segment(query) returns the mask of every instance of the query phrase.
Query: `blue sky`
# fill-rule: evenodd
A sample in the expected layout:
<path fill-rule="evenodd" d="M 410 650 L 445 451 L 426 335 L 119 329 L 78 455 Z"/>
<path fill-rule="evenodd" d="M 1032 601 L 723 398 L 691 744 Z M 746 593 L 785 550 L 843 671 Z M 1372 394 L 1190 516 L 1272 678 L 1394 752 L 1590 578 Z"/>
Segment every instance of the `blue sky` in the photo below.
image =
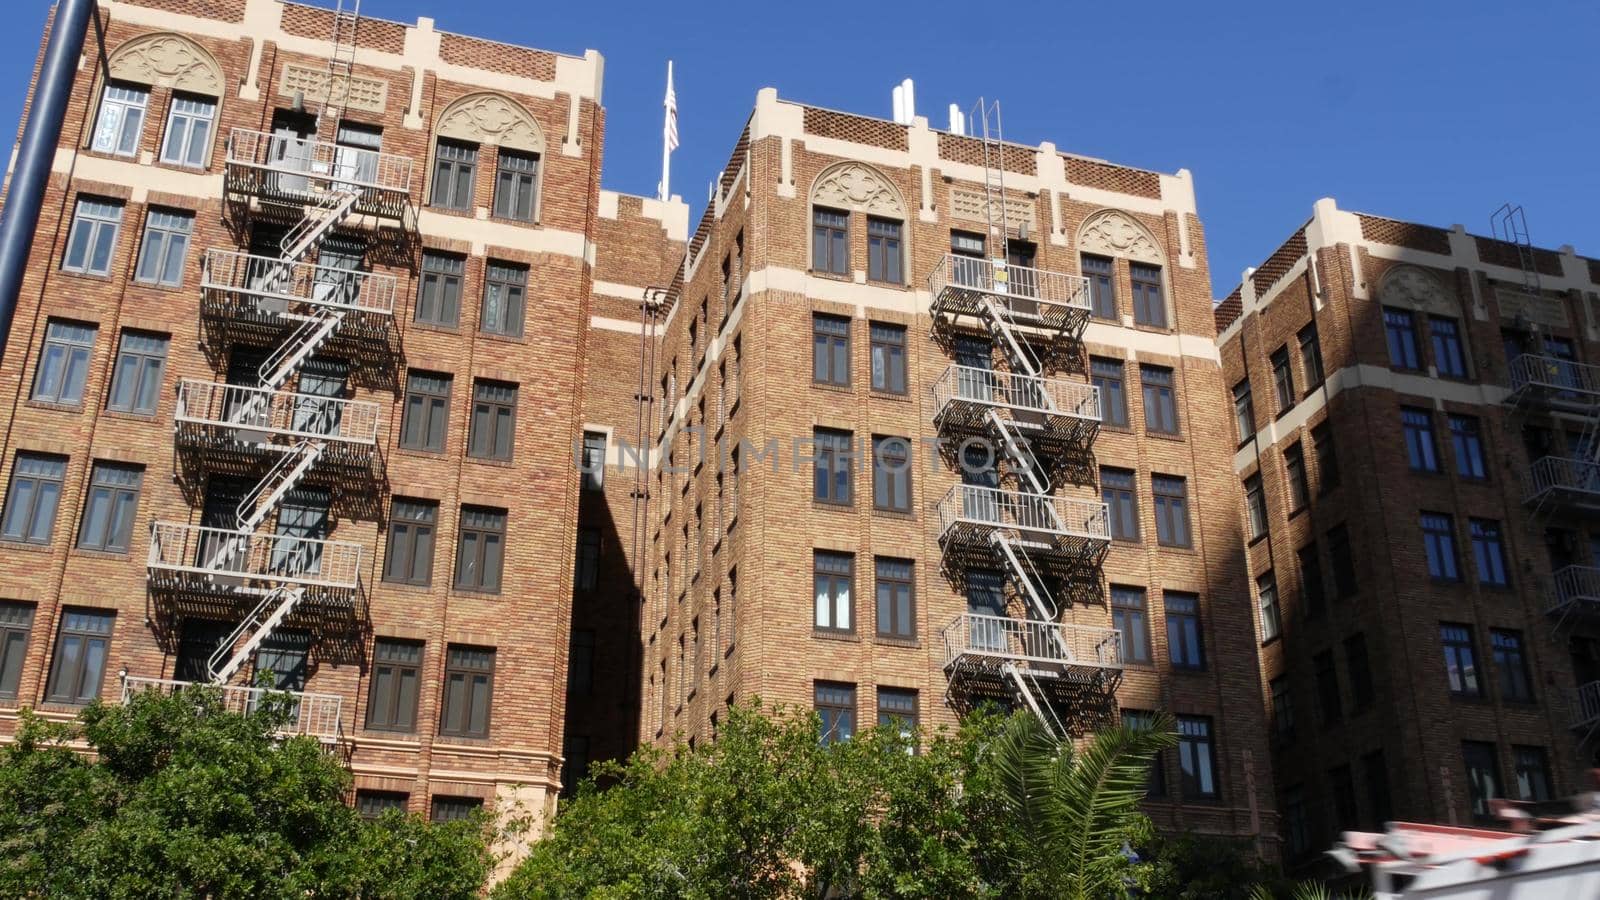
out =
<path fill-rule="evenodd" d="M 892 86 L 905 76 L 916 80 L 918 111 L 943 128 L 950 101 L 968 107 L 980 94 L 1003 101 L 1007 138 L 1168 172 L 1187 167 L 1194 173 L 1217 297 L 1229 291 L 1244 267 L 1256 264 L 1308 216 L 1316 198 L 1333 195 L 1342 207 L 1487 233 L 1490 213 L 1508 199 L 1525 205 L 1534 242 L 1600 257 L 1600 110 L 1600 70 L 1594 63 L 1600 3 L 1553 0 L 1514 2 L 1146 3 L 773 2 L 578 3 L 493 0 L 364 0 L 364 14 L 405 22 L 430 14 L 441 29 L 571 53 L 594 47 L 605 55 L 608 117 L 604 183 L 615 190 L 652 195 L 659 177 L 661 109 L 665 59 L 675 59 L 682 145 L 674 156 L 674 187 L 699 215 L 709 181 L 723 164 L 761 86 L 775 86 L 782 97 L 888 118 Z M 12 26 L 0 36 L 0 122 L 17 121 L 47 8 L 46 0 L 11 0 Z"/>

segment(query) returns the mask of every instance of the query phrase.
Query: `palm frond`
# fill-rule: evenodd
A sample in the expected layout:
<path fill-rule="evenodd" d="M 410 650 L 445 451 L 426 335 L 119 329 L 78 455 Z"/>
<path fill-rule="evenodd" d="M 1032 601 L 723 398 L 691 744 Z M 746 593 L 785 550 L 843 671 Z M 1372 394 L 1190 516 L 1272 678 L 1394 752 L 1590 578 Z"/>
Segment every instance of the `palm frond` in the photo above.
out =
<path fill-rule="evenodd" d="M 1085 880 L 1106 869 L 1095 862 L 1113 858 L 1119 853 L 1125 827 L 1145 795 L 1151 762 L 1157 753 L 1178 743 L 1171 718 L 1162 714 L 1146 728 L 1115 727 L 1096 734 L 1070 765 L 1056 765 L 1052 774 L 1052 805 L 1046 827 L 1068 871 L 1079 872 Z M 1083 893 L 1097 897 L 1103 890 L 1087 880 Z"/>
<path fill-rule="evenodd" d="M 1053 788 L 1052 764 L 1059 754 L 1059 743 L 1034 716 L 1015 715 L 1006 721 L 988 748 L 989 762 L 1000 790 L 1000 800 L 1021 833 L 1038 836 L 1048 831 L 1053 817 L 1051 796 Z M 1036 840 L 1029 844 L 1039 850 L 1041 842 Z"/>

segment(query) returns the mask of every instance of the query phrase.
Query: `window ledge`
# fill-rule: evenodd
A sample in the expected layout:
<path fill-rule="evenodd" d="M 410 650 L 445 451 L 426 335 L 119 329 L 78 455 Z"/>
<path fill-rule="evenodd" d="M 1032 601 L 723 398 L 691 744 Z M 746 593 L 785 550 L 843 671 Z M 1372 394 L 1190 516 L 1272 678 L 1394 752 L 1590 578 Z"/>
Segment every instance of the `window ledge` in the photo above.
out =
<path fill-rule="evenodd" d="M 813 497 L 812 503 L 813 509 L 826 510 L 833 512 L 850 512 L 854 511 L 854 506 L 853 502 L 847 502 L 823 500 Z"/>
<path fill-rule="evenodd" d="M 869 389 L 869 394 L 872 398 L 896 402 L 904 402 L 909 403 L 912 399 L 909 392 L 903 393 L 899 393 L 878 389 Z"/>
<path fill-rule="evenodd" d="M 436 451 L 411 448 L 401 446 L 394 449 L 397 455 L 412 457 L 422 459 L 442 459 L 446 458 L 446 452 L 442 450 Z"/>
<path fill-rule="evenodd" d="M 83 413 L 85 408 L 83 404 L 66 404 L 55 402 L 30 399 L 24 402 L 27 407 L 68 413 Z"/>
<path fill-rule="evenodd" d="M 1149 438 L 1161 440 L 1181 443 L 1186 441 L 1184 433 L 1180 432 L 1153 431 L 1146 429 L 1145 433 Z"/>
<path fill-rule="evenodd" d="M 56 271 L 61 275 L 73 278 L 97 282 L 110 282 L 114 280 L 113 275 L 109 272 L 103 274 L 78 271 L 59 266 Z"/>
<path fill-rule="evenodd" d="M 476 590 L 469 588 L 457 586 L 453 586 L 450 590 L 451 596 L 464 598 L 479 599 L 497 599 L 502 596 L 500 590 Z"/>
<path fill-rule="evenodd" d="M 446 334 L 461 334 L 461 330 L 459 322 L 452 324 L 439 323 L 420 320 L 413 318 L 410 323 L 413 327 L 425 331 L 429 331 Z"/>
<path fill-rule="evenodd" d="M 159 418 L 156 412 L 146 413 L 118 410 L 106 409 L 100 412 L 101 418 L 142 422 L 150 422 Z"/>
<path fill-rule="evenodd" d="M 905 638 L 882 634 L 876 634 L 874 640 L 878 645 L 910 649 L 918 649 L 922 648 L 922 642 L 916 638 Z"/>
<path fill-rule="evenodd" d="M 812 387 L 819 389 L 838 393 L 851 394 L 855 392 L 853 385 L 849 384 L 840 385 L 829 382 L 821 382 L 814 380 L 811 383 Z"/>
<path fill-rule="evenodd" d="M 69 557 L 80 557 L 94 559 L 117 560 L 126 560 L 130 558 L 130 551 L 113 551 L 74 547 L 69 552 Z"/>
<path fill-rule="evenodd" d="M 514 335 L 478 329 L 474 334 L 479 338 L 494 342 L 512 344 L 525 345 L 529 343 L 526 333 L 519 335 Z"/>
<path fill-rule="evenodd" d="M 0 549 L 37 553 L 50 553 L 54 551 L 50 543 L 40 544 L 20 541 L 0 540 Z"/>
<path fill-rule="evenodd" d="M 500 468 L 511 468 L 515 466 L 515 459 L 501 459 L 477 457 L 469 454 L 465 457 L 465 461 L 469 463 L 491 467 Z"/>
<path fill-rule="evenodd" d="M 132 281 L 132 286 L 137 289 L 144 290 L 151 290 L 163 293 L 187 293 L 193 289 L 193 285 L 186 285 L 182 282 L 175 285 L 158 282 L 143 281 L 135 277 Z"/>
<path fill-rule="evenodd" d="M 908 509 L 906 510 L 891 509 L 874 506 L 872 511 L 873 515 L 889 519 L 904 521 L 915 521 L 917 517 L 914 511 Z"/>
<path fill-rule="evenodd" d="M 818 639 L 851 643 L 859 643 L 861 639 L 855 632 L 832 631 L 814 628 L 812 634 L 813 637 Z"/>

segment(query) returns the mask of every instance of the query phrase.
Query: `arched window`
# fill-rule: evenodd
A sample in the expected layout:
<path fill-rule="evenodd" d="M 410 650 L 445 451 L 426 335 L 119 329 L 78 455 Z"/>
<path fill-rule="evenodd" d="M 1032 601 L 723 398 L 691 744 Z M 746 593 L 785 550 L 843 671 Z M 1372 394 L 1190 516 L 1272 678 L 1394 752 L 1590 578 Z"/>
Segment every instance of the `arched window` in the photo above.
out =
<path fill-rule="evenodd" d="M 1152 233 L 1134 217 L 1122 211 L 1109 209 L 1097 212 L 1086 218 L 1077 236 L 1084 275 L 1090 278 L 1093 313 L 1098 318 L 1114 319 L 1116 311 L 1114 295 L 1110 289 L 1113 279 L 1111 257 L 1120 257 L 1128 260 L 1129 284 L 1135 324 L 1155 328 L 1170 328 L 1171 320 L 1163 276 L 1164 253 Z"/>
<path fill-rule="evenodd" d="M 889 179 L 875 169 L 856 162 L 843 162 L 829 167 L 818 176 L 810 195 L 812 215 L 811 269 L 815 272 L 847 276 L 853 271 L 850 234 L 853 227 L 864 229 L 867 257 L 864 267 L 869 281 L 898 285 L 906 284 L 905 262 L 907 255 L 905 227 L 906 207 L 901 195 Z"/>
<path fill-rule="evenodd" d="M 494 165 L 494 176 L 491 209 L 493 217 L 525 222 L 537 222 L 539 198 L 538 184 L 546 143 L 542 129 L 529 111 L 509 97 L 495 93 L 473 93 L 457 99 L 442 112 L 437 123 L 430 200 L 430 206 L 466 211 L 473 209 L 479 167 Z M 493 150 L 492 159 L 484 155 L 485 150 Z"/>
<path fill-rule="evenodd" d="M 137 156 L 149 113 L 151 87 L 163 87 L 172 91 L 159 152 L 161 162 L 188 167 L 205 168 L 214 142 L 219 100 L 224 82 L 222 71 L 212 54 L 188 38 L 172 33 L 157 33 L 130 39 L 109 56 L 90 147 L 93 151 L 127 157 Z"/>

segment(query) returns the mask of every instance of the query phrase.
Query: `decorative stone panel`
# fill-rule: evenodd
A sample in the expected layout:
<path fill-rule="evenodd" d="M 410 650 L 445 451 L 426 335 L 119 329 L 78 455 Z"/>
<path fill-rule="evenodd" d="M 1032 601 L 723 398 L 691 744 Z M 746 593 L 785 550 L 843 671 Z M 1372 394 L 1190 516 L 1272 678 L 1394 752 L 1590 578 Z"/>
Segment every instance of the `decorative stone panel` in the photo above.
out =
<path fill-rule="evenodd" d="M 953 217 L 987 224 L 988 218 L 986 214 L 987 198 L 983 192 L 952 187 L 951 196 L 951 209 Z M 1005 219 L 1008 227 L 1016 228 L 1025 224 L 1032 232 L 1036 225 L 1036 208 L 1032 201 L 1017 198 L 1007 197 L 1005 201 Z"/>
<path fill-rule="evenodd" d="M 388 82 L 384 80 L 352 76 L 347 79 L 336 79 L 333 104 L 350 109 L 379 114 L 385 113 Z M 326 70 L 305 65 L 289 64 L 282 71 L 279 88 L 280 95 L 291 99 L 297 91 L 309 102 L 319 105 L 327 96 L 330 73 Z"/>
<path fill-rule="evenodd" d="M 811 193 L 811 200 L 815 204 L 841 209 L 858 210 L 872 214 L 905 219 L 905 206 L 898 193 L 889 180 L 873 169 L 860 163 L 846 162 L 829 167 L 819 176 Z"/>
<path fill-rule="evenodd" d="M 190 39 L 172 33 L 156 33 L 133 39 L 120 46 L 110 57 L 108 71 L 112 79 L 158 86 L 217 97 L 222 95 L 225 81 L 221 68 L 211 54 Z"/>
<path fill-rule="evenodd" d="M 542 154 L 545 149 L 545 139 L 542 130 L 530 112 L 515 101 L 501 94 L 484 92 L 465 95 L 448 106 L 439 118 L 436 133 L 440 136 L 487 145 L 499 146 Z"/>
<path fill-rule="evenodd" d="M 1160 245 L 1144 225 L 1128 214 L 1118 210 L 1103 210 L 1092 215 L 1085 221 L 1079 233 L 1078 246 L 1081 251 L 1127 258 L 1162 266 L 1164 258 Z"/>

